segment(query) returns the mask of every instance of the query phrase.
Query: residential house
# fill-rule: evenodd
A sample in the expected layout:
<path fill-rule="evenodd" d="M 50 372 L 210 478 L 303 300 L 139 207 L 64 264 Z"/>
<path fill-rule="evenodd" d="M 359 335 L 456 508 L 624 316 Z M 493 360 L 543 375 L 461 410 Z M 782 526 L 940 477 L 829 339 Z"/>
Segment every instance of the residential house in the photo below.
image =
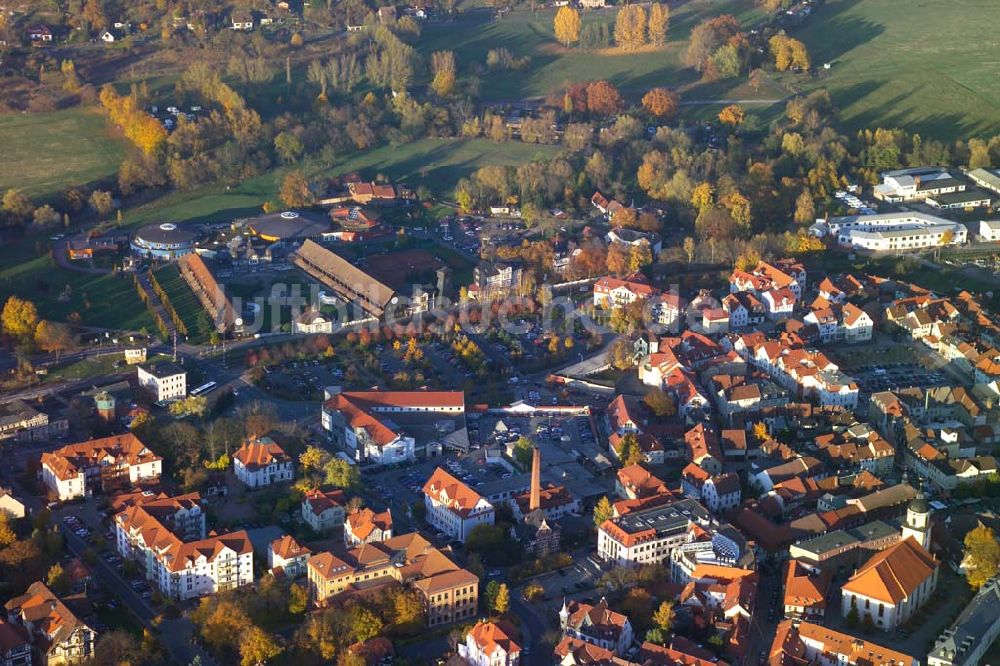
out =
<path fill-rule="evenodd" d="M 245 443 L 233 454 L 233 467 L 236 477 L 250 488 L 258 488 L 278 483 L 291 482 L 294 477 L 294 464 L 290 456 L 286 454 L 282 448 L 269 437 L 261 437 Z"/>
<path fill-rule="evenodd" d="M 393 525 L 392 516 L 389 510 L 377 513 L 368 508 L 363 508 L 349 515 L 344 523 L 344 543 L 349 547 L 365 543 L 372 543 L 386 540 L 393 537 Z"/>
<path fill-rule="evenodd" d="M 786 569 L 784 584 L 784 617 L 811 620 L 822 622 L 826 611 L 827 603 L 827 597 L 830 591 L 830 576 L 828 571 L 815 571 L 799 560 L 791 559 L 785 565 Z"/>
<path fill-rule="evenodd" d="M 778 624 L 767 660 L 768 666 L 791 666 L 799 664 L 815 664 L 819 666 L 919 666 L 920 660 L 898 651 L 814 623 L 794 620 L 784 620 Z"/>
<path fill-rule="evenodd" d="M 274 540 L 269 544 L 268 553 L 268 569 L 273 573 L 281 572 L 289 578 L 299 578 L 305 575 L 307 563 L 312 551 L 304 545 L 300 544 L 291 535 L 285 535 Z"/>
<path fill-rule="evenodd" d="M 4 629 L 0 634 L 11 641 L 0 646 L 0 652 L 23 659 L 20 664 L 40 664 L 44 666 L 55 666 L 85 662 L 93 658 L 97 639 L 97 632 L 83 621 L 67 607 L 65 603 L 42 582 L 36 582 L 31 584 L 23 594 L 9 599 L 5 605 L 8 623 L 1 625 Z M 25 637 L 30 644 L 30 651 L 25 651 L 23 641 Z M 10 666 L 18 666 L 19 662 L 13 660 Z"/>
<path fill-rule="evenodd" d="M 34 663 L 30 638 L 26 629 L 19 625 L 13 624 L 0 618 L 0 663 L 4 666 L 30 666 Z"/>
<path fill-rule="evenodd" d="M 521 662 L 522 648 L 520 644 L 519 632 L 511 623 L 501 620 L 487 622 L 481 620 L 467 632 L 465 642 L 458 645 L 459 656 L 463 658 L 470 666 L 518 666 Z"/>
<path fill-rule="evenodd" d="M 734 473 L 712 476 L 705 480 L 701 490 L 701 498 L 703 503 L 711 512 L 716 514 L 725 513 L 739 507 L 741 498 L 741 489 L 739 477 Z"/>
<path fill-rule="evenodd" d="M 301 514 L 306 523 L 314 530 L 318 532 L 327 532 L 345 525 L 345 509 L 346 499 L 342 490 L 338 489 L 327 491 L 322 491 L 318 489 L 312 489 L 305 493 L 301 506 Z"/>
<path fill-rule="evenodd" d="M 784 259 L 771 264 L 761 261 L 750 271 L 734 270 L 729 279 L 730 285 L 730 293 L 748 291 L 759 297 L 770 291 L 779 291 L 787 289 L 793 294 L 793 303 L 801 299 L 806 287 L 806 272 L 802 265 L 790 259 Z"/>
<path fill-rule="evenodd" d="M 610 610 L 606 601 L 603 597 L 596 605 L 578 602 L 574 600 L 564 603 L 559 613 L 560 627 L 564 635 L 584 641 L 610 651 L 619 656 L 624 656 L 631 646 L 633 639 L 633 629 L 628 617 L 623 614 Z"/>
<path fill-rule="evenodd" d="M 761 300 L 764 305 L 768 318 L 773 321 L 791 316 L 794 310 L 796 302 L 796 298 L 793 291 L 786 288 L 766 291 L 761 296 Z"/>
<path fill-rule="evenodd" d="M 230 28 L 235 31 L 251 32 L 254 28 L 254 17 L 248 12 L 240 11 L 232 12 L 231 19 Z"/>
<path fill-rule="evenodd" d="M 11 494 L 0 487 L 0 515 L 6 516 L 8 520 L 17 520 L 22 519 L 27 515 L 25 505 Z"/>

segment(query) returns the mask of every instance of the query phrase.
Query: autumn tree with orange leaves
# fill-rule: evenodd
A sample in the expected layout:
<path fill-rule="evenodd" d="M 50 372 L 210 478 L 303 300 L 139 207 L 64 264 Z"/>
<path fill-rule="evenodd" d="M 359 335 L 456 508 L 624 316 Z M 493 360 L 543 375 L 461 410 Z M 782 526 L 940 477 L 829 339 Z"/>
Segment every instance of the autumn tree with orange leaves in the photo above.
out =
<path fill-rule="evenodd" d="M 642 100 L 643 107 L 652 115 L 658 118 L 668 118 L 674 116 L 677 112 L 679 105 L 679 95 L 675 92 L 662 87 L 652 89 L 645 94 Z"/>
<path fill-rule="evenodd" d="M 622 106 L 623 102 L 621 95 L 615 86 L 606 80 L 598 80 L 588 84 L 586 89 L 587 107 L 590 112 L 601 115 L 610 115 L 619 111 Z"/>
<path fill-rule="evenodd" d="M 743 123 L 745 119 L 745 114 L 743 109 L 738 105 L 734 104 L 726 107 L 718 114 L 718 120 L 724 124 L 736 127 Z"/>

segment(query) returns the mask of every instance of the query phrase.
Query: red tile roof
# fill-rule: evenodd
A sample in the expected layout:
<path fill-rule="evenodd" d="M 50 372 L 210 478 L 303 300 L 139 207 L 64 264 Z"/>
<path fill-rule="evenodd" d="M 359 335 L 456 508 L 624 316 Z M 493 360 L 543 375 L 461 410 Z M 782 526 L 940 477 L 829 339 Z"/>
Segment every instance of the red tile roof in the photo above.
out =
<path fill-rule="evenodd" d="M 860 567 L 842 587 L 844 591 L 895 605 L 912 595 L 927 578 L 933 575 L 937 566 L 937 561 L 912 536 L 877 554 Z"/>
<path fill-rule="evenodd" d="M 516 628 L 508 622 L 501 620 L 489 622 L 479 622 L 469 631 L 469 635 L 485 655 L 492 656 L 500 649 L 509 657 L 521 653 L 521 647 L 518 643 L 519 637 Z"/>
<path fill-rule="evenodd" d="M 269 438 L 263 437 L 254 441 L 245 443 L 234 453 L 234 458 L 242 463 L 247 468 L 252 470 L 266 467 L 273 464 L 280 464 L 291 462 L 290 458 L 279 445 Z"/>
<path fill-rule="evenodd" d="M 424 485 L 423 492 L 446 506 L 452 511 L 464 517 L 468 516 L 481 502 L 485 502 L 484 498 L 467 485 L 453 476 L 443 468 L 438 467 Z"/>

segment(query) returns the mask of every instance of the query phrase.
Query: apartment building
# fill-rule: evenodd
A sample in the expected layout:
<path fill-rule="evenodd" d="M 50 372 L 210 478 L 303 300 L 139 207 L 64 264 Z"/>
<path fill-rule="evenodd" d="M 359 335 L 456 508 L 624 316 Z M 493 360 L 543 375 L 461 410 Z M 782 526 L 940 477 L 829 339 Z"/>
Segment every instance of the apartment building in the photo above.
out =
<path fill-rule="evenodd" d="M 981 663 L 986 653 L 1000 634 L 1000 613 L 996 612 L 1000 604 L 1000 578 L 995 578 L 983 585 L 952 625 L 939 636 L 927 657 L 928 666 L 975 666 Z"/>
<path fill-rule="evenodd" d="M 39 477 L 50 493 L 61 501 L 85 497 L 95 493 L 142 482 L 159 480 L 162 470 L 162 458 L 154 454 L 133 434 L 129 433 L 70 445 L 41 454 Z"/>
<path fill-rule="evenodd" d="M 494 525 L 495 511 L 492 504 L 467 485 L 453 476 L 445 468 L 438 467 L 425 484 L 423 490 L 428 522 L 454 539 L 464 542 L 473 528 L 481 524 Z"/>
<path fill-rule="evenodd" d="M 334 597 L 341 597 L 378 586 L 399 583 L 410 587 L 419 593 L 424 603 L 429 628 L 460 621 L 468 621 L 477 614 L 479 578 L 459 567 L 444 554 L 417 532 L 394 537 L 381 542 L 361 544 L 338 557 L 326 551 L 312 556 L 308 561 L 307 572 L 311 597 L 316 604 L 323 605 Z"/>
<path fill-rule="evenodd" d="M 623 278 L 618 278 L 611 276 L 606 276 L 598 279 L 593 285 L 593 302 L 595 306 L 607 309 L 620 308 L 637 301 L 642 301 L 655 296 L 660 292 L 650 285 L 644 276 L 640 274 L 633 274 Z"/>
<path fill-rule="evenodd" d="M 197 493 L 169 498 L 158 498 L 134 504 L 114 516 L 115 539 L 119 555 L 135 563 L 147 580 L 152 581 L 164 596 L 184 600 L 253 583 L 253 549 L 247 533 L 243 531 L 205 538 L 204 516 Z"/>
<path fill-rule="evenodd" d="M 139 385 L 151 392 L 157 402 L 163 402 L 183 398 L 187 395 L 186 372 L 178 366 L 169 362 L 157 362 L 152 364 L 137 366 L 137 376 Z"/>
<path fill-rule="evenodd" d="M 634 566 L 661 562 L 668 558 L 672 549 L 688 541 L 689 527 L 694 524 L 708 526 L 710 522 L 710 514 L 702 505 L 692 499 L 682 499 L 669 504 L 631 512 L 617 518 L 607 520 L 598 528 L 598 554 L 604 561 L 623 566 Z"/>
<path fill-rule="evenodd" d="M 785 617 L 811 620 L 822 622 L 827 608 L 827 597 L 830 587 L 830 577 L 829 572 L 811 569 L 803 562 L 793 559 L 785 563 L 784 599 L 783 603 Z"/>

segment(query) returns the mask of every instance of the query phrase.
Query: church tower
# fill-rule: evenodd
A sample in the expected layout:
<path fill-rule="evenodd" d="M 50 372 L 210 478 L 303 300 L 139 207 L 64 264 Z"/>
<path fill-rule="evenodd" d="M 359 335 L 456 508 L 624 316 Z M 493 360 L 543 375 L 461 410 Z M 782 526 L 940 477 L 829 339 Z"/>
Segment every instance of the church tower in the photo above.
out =
<path fill-rule="evenodd" d="M 902 536 L 904 540 L 912 536 L 923 547 L 929 551 L 930 545 L 931 524 L 930 519 L 932 510 L 924 498 L 922 493 L 918 493 L 917 497 L 911 502 L 907 509 L 905 522 L 902 528 Z"/>
<path fill-rule="evenodd" d="M 541 475 L 541 455 L 539 447 L 535 446 L 533 450 L 529 502 L 529 513 L 541 508 L 540 494 L 541 488 L 540 473 Z"/>

